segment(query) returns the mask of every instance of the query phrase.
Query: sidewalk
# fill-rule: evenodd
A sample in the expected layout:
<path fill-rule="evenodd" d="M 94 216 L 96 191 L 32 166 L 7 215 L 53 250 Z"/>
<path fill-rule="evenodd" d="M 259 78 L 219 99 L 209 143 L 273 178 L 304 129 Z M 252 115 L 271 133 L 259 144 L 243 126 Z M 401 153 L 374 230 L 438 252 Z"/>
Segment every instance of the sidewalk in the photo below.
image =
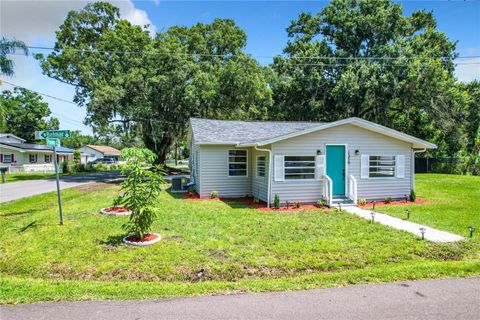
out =
<path fill-rule="evenodd" d="M 398 218 L 387 215 L 381 213 L 375 212 L 374 222 L 382 224 L 399 230 L 407 231 L 421 238 L 421 233 L 420 228 L 425 228 L 425 232 L 424 235 L 425 239 L 434 242 L 446 243 L 449 242 L 455 242 L 464 240 L 464 238 L 460 236 L 444 231 L 439 230 L 423 225 Z M 343 210 L 356 215 L 365 219 L 371 220 L 372 216 L 371 214 L 372 210 L 367 210 L 363 209 L 353 206 L 349 207 L 344 207 Z"/>

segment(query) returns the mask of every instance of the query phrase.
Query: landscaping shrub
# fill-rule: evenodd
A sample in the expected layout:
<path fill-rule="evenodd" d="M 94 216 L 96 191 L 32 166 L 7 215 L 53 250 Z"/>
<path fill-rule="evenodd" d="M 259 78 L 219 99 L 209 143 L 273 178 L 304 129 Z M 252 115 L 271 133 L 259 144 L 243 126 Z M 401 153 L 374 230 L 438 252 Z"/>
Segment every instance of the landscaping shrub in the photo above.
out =
<path fill-rule="evenodd" d="M 322 207 L 326 206 L 326 200 L 322 199 L 319 199 L 316 203 L 318 207 Z"/>
<path fill-rule="evenodd" d="M 416 194 L 414 190 L 412 188 L 410 195 L 410 200 L 411 202 L 415 202 L 416 200 Z"/>
<path fill-rule="evenodd" d="M 280 198 L 278 194 L 275 194 L 274 199 L 274 208 L 279 209 L 280 207 Z"/>
<path fill-rule="evenodd" d="M 211 191 L 210 196 L 212 199 L 218 198 L 218 192 L 216 191 Z"/>
<path fill-rule="evenodd" d="M 148 149 L 132 148 L 127 148 L 121 151 L 122 157 L 128 161 L 121 173 L 127 176 L 122 185 L 122 189 L 123 193 L 118 204 L 121 204 L 130 209 L 132 213 L 128 222 L 123 227 L 130 235 L 134 235 L 139 239 L 143 239 L 144 235 L 149 231 L 156 216 L 156 211 L 154 207 L 155 202 L 161 191 L 161 184 L 164 182 L 163 177 L 163 168 L 159 166 L 154 166 L 154 170 L 145 169 L 144 163 L 153 163 L 156 157 L 154 153 Z"/>
<path fill-rule="evenodd" d="M 384 198 L 384 203 L 386 204 L 390 204 L 392 201 L 392 197 L 390 196 L 388 196 Z"/>
<path fill-rule="evenodd" d="M 358 205 L 362 205 L 362 206 L 367 204 L 367 202 L 366 198 L 362 198 L 358 199 Z"/>
<path fill-rule="evenodd" d="M 253 201 L 253 203 L 258 204 L 260 201 L 258 197 L 256 196 L 254 196 Z"/>
<path fill-rule="evenodd" d="M 297 201 L 293 202 L 294 209 L 295 208 L 300 208 L 300 202 L 298 201 Z"/>

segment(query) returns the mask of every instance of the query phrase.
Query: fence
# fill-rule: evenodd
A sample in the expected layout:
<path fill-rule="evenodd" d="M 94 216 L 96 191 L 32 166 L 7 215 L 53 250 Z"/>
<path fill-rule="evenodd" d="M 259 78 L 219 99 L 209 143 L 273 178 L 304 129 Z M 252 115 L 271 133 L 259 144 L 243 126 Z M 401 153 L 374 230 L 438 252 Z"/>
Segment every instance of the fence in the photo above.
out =
<path fill-rule="evenodd" d="M 8 172 L 11 173 L 51 173 L 55 172 L 55 170 L 53 164 L 24 164 L 26 165 L 14 166 L 9 166 L 8 168 Z M 61 166 L 59 166 L 59 169 L 61 173 Z"/>
<path fill-rule="evenodd" d="M 415 158 L 415 173 L 456 173 L 458 165 L 460 159 L 451 157 L 452 158 Z"/>

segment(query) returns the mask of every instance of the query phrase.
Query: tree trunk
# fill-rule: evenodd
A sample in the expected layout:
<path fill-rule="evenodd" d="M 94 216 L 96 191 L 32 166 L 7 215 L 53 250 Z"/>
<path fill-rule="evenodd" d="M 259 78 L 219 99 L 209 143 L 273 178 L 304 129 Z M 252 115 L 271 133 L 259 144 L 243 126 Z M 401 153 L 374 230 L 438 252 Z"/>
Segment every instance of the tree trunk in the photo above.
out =
<path fill-rule="evenodd" d="M 164 164 L 168 153 L 168 151 L 172 144 L 173 140 L 170 136 L 157 137 L 156 142 L 152 136 L 153 132 L 144 132 L 143 137 L 144 142 L 146 147 L 151 150 L 157 155 L 156 164 Z"/>

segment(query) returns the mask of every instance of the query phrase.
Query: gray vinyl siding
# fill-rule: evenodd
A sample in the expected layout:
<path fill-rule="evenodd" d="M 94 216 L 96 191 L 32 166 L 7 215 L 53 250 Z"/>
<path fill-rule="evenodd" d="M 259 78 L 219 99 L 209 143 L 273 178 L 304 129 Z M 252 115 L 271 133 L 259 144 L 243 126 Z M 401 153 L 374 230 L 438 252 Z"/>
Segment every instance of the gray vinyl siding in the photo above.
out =
<path fill-rule="evenodd" d="M 268 198 L 268 183 L 269 161 L 268 152 L 260 151 L 254 149 L 250 149 L 252 150 L 252 156 L 251 161 L 253 165 L 251 172 L 252 172 L 252 187 L 251 192 L 252 196 L 256 196 L 262 201 L 266 202 Z M 265 156 L 265 177 L 257 177 L 257 156 Z"/>
<path fill-rule="evenodd" d="M 343 125 L 288 139 L 272 144 L 272 158 L 276 155 L 316 155 L 318 149 L 325 156 L 326 144 L 347 144 L 346 149 L 348 160 L 346 171 L 346 177 L 351 174 L 357 179 L 358 198 L 375 199 L 382 199 L 387 196 L 394 198 L 402 198 L 410 193 L 412 186 L 412 148 L 411 144 L 395 139 L 352 125 Z M 378 178 L 360 179 L 360 160 L 362 154 L 388 156 L 405 155 L 405 178 Z M 282 203 L 286 201 L 315 202 L 322 197 L 322 180 L 296 181 L 289 181 L 275 182 L 272 174 L 272 199 L 277 193 Z M 359 150 L 359 154 L 355 156 L 355 150 Z"/>
<path fill-rule="evenodd" d="M 220 197 L 242 197 L 246 195 L 251 195 L 252 191 L 252 148 L 236 148 L 233 146 L 218 146 L 200 145 L 200 172 L 200 188 L 199 193 L 201 197 L 209 197 L 212 191 L 217 191 Z M 246 149 L 248 152 L 248 165 L 247 163 L 248 172 L 247 177 L 230 177 L 228 174 L 228 149 Z"/>
<path fill-rule="evenodd" d="M 200 177 L 200 161 L 201 163 L 200 156 L 200 147 L 194 143 L 192 143 L 190 155 L 190 159 L 189 163 L 190 167 L 190 171 L 192 174 L 193 181 L 195 182 L 194 188 L 197 193 L 200 194 L 200 184 L 201 186 Z"/>

